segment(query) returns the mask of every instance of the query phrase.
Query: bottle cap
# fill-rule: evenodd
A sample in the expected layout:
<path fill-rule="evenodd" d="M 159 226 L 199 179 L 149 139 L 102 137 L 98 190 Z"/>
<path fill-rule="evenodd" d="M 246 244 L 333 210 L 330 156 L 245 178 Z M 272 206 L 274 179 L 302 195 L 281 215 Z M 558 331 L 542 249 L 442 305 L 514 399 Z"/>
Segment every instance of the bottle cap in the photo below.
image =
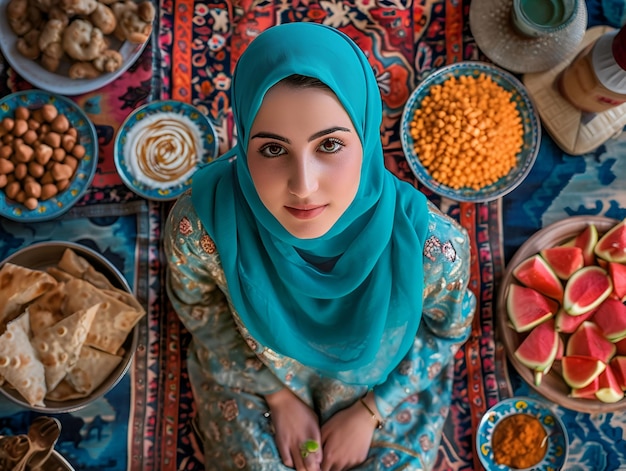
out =
<path fill-rule="evenodd" d="M 612 53 L 616 62 L 622 69 L 626 70 L 626 25 L 624 25 L 617 34 L 614 38 L 612 42 Z"/>

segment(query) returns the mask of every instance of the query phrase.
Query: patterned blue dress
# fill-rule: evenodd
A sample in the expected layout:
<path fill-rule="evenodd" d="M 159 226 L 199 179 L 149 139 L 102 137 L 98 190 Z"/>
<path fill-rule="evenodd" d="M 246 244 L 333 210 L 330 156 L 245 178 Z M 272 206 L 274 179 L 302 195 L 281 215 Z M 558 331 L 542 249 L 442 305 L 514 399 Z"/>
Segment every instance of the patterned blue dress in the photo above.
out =
<path fill-rule="evenodd" d="M 164 242 L 169 265 L 167 289 L 169 297 L 182 322 L 193 336 L 188 355 L 188 370 L 197 408 L 197 425 L 204 444 L 206 470 L 226 470 L 277 471 L 291 469 L 283 465 L 274 442 L 272 426 L 264 396 L 286 387 L 316 411 L 322 423 L 338 411 L 349 406 L 366 393 L 366 389 L 323 376 L 314 370 L 263 346 L 249 334 L 230 302 L 226 280 L 215 245 L 195 213 L 189 191 L 180 197 L 170 212 L 165 229 Z M 468 289 L 470 257 L 468 235 L 457 223 L 429 203 L 429 232 L 423 252 L 425 278 L 424 299 L 421 323 L 411 349 L 383 384 L 374 387 L 377 407 L 385 420 L 384 428 L 375 430 L 368 458 L 357 470 L 429 470 L 434 465 L 445 419 L 448 413 L 451 397 L 453 356 L 469 334 L 475 307 L 475 298 Z M 410 253 L 405 262 L 410 263 Z"/>

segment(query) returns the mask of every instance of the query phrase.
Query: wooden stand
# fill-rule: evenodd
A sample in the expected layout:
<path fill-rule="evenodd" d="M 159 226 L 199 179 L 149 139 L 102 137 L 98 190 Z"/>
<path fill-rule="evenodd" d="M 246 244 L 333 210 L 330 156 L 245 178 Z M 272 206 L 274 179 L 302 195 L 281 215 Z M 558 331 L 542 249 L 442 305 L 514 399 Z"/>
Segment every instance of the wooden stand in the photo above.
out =
<path fill-rule="evenodd" d="M 545 72 L 525 74 L 522 79 L 537 110 L 544 127 L 561 149 L 570 154 L 575 155 L 585 154 L 594 150 L 609 139 L 621 133 L 626 123 L 626 103 L 601 113 L 583 113 L 564 99 L 558 90 L 556 81 L 561 72 L 566 68 L 576 55 Z M 606 32 L 614 29 L 608 26 L 596 26 L 587 30 L 578 48 L 577 53 L 590 44 Z"/>

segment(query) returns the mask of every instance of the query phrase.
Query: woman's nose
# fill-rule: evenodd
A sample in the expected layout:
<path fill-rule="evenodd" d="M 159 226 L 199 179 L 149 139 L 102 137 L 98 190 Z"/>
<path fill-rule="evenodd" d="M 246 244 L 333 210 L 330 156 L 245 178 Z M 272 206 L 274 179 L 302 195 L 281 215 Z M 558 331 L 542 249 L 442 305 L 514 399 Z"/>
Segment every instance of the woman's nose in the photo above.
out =
<path fill-rule="evenodd" d="M 300 198 L 304 198 L 315 192 L 319 186 L 318 174 L 316 166 L 312 159 L 306 157 L 293 159 L 290 171 L 289 186 L 289 192 Z"/>

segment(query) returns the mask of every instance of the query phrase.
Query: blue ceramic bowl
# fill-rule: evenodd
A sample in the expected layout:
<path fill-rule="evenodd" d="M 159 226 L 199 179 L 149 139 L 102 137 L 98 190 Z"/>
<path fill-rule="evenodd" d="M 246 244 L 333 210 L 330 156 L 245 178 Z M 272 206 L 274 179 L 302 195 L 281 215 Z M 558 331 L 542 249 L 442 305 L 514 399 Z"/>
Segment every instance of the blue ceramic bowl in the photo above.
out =
<path fill-rule="evenodd" d="M 512 415 L 519 414 L 526 414 L 538 419 L 545 430 L 548 437 L 546 453 L 540 462 L 528 469 L 533 470 L 549 470 L 558 471 L 564 468 L 567 459 L 569 439 L 564 426 L 558 415 L 543 400 L 527 397 L 513 397 L 500 402 L 487 411 L 481 419 L 476 435 L 476 448 L 480 461 L 486 470 L 495 471 L 507 471 L 515 469 L 495 462 L 492 446 L 492 438 L 495 429 L 502 420 Z"/>
<path fill-rule="evenodd" d="M 174 200 L 190 187 L 191 177 L 181 183 L 156 187 L 148 185 L 138 180 L 132 171 L 129 161 L 133 156 L 125 155 L 124 148 L 128 138 L 128 134 L 135 125 L 145 119 L 153 117 L 158 118 L 158 114 L 171 113 L 183 115 L 194 123 L 202 136 L 202 153 L 198 156 L 197 169 L 216 158 L 218 153 L 218 140 L 216 132 L 210 120 L 194 106 L 186 103 L 174 100 L 165 100 L 147 104 L 133 111 L 126 119 L 118 131 L 116 137 L 114 149 L 114 157 L 117 170 L 125 185 L 139 196 L 150 200 L 163 201 Z"/>
<path fill-rule="evenodd" d="M 65 213 L 77 202 L 82 198 L 92 181 L 96 171 L 98 160 L 98 143 L 96 131 L 94 125 L 85 113 L 76 103 L 65 97 L 41 90 L 28 90 L 16 92 L 0 99 L 0 120 L 6 117 L 13 118 L 15 107 L 24 106 L 30 109 L 37 109 L 48 103 L 55 105 L 59 112 L 67 117 L 71 125 L 76 128 L 79 136 L 78 142 L 84 146 L 86 151 L 85 156 L 80 160 L 74 176 L 68 188 L 54 197 L 45 201 L 40 201 L 37 208 L 30 210 L 22 204 L 7 198 L 4 191 L 0 189 L 0 215 L 12 220 L 20 222 L 38 222 L 50 220 L 58 217 Z"/>
<path fill-rule="evenodd" d="M 420 182 L 435 193 L 453 200 L 467 202 L 485 202 L 502 197 L 518 186 L 530 171 L 536 159 L 540 147 L 541 131 L 539 117 L 523 84 L 511 74 L 497 67 L 487 63 L 474 61 L 468 61 L 452 64 L 436 70 L 419 84 L 409 97 L 404 109 L 401 122 L 401 140 L 404 153 L 411 169 Z M 419 108 L 423 100 L 430 92 L 431 86 L 442 84 L 451 77 L 472 76 L 478 78 L 482 73 L 491 77 L 493 81 L 504 89 L 512 93 L 512 98 L 522 119 L 524 136 L 523 148 L 517 156 L 517 164 L 511 171 L 496 182 L 479 190 L 467 187 L 454 189 L 433 179 L 415 152 L 414 142 L 410 132 L 410 126 L 415 110 Z"/>

